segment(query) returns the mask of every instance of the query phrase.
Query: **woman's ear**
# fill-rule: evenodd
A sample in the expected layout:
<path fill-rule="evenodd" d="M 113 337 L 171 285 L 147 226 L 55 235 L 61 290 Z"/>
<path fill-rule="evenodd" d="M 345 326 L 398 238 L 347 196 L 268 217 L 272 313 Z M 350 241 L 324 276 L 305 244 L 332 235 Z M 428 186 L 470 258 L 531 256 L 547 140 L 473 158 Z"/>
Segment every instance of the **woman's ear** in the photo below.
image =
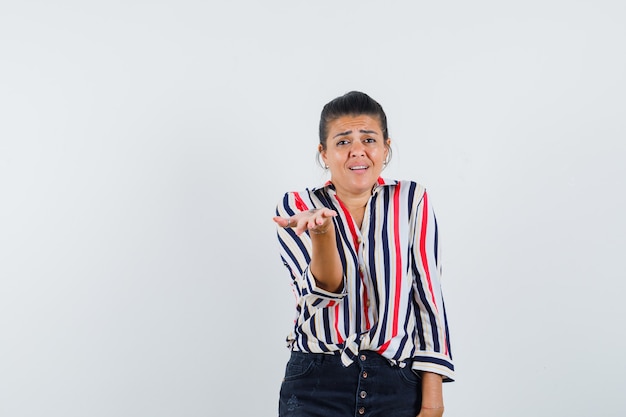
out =
<path fill-rule="evenodd" d="M 321 156 L 323 161 L 326 163 L 326 152 L 323 147 L 322 144 L 318 144 L 318 151 Z"/>

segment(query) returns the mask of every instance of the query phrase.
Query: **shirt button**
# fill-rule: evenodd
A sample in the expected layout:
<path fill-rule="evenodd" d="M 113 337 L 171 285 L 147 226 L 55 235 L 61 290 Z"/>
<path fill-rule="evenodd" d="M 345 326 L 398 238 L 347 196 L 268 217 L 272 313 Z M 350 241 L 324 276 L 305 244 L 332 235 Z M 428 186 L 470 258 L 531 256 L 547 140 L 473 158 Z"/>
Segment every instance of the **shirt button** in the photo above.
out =
<path fill-rule="evenodd" d="M 365 409 L 364 407 L 360 407 L 358 410 L 359 414 L 363 415 L 365 413 Z"/>
<path fill-rule="evenodd" d="M 366 355 L 362 354 L 360 356 L 360 360 L 363 361 L 367 360 L 366 359 Z"/>
<path fill-rule="evenodd" d="M 370 306 L 370 302 L 369 298 L 366 302 L 366 306 L 369 307 Z"/>
<path fill-rule="evenodd" d="M 366 391 L 361 391 L 360 393 L 360 397 L 363 398 L 365 398 L 367 395 Z"/>
<path fill-rule="evenodd" d="M 362 376 L 365 380 L 368 376 L 368 373 L 367 372 L 363 372 L 362 375 Z"/>

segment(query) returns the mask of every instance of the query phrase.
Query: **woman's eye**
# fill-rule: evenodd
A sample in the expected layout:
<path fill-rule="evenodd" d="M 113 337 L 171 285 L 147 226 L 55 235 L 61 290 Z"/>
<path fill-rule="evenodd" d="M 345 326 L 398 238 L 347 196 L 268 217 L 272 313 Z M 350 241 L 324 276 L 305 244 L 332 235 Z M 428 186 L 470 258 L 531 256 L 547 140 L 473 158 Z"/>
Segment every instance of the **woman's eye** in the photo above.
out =
<path fill-rule="evenodd" d="M 337 142 L 337 144 L 338 146 L 343 145 L 345 145 L 351 143 L 347 140 L 341 140 Z"/>
<path fill-rule="evenodd" d="M 368 138 L 364 140 L 364 142 L 369 143 L 374 143 L 375 141 L 375 139 L 373 138 Z"/>

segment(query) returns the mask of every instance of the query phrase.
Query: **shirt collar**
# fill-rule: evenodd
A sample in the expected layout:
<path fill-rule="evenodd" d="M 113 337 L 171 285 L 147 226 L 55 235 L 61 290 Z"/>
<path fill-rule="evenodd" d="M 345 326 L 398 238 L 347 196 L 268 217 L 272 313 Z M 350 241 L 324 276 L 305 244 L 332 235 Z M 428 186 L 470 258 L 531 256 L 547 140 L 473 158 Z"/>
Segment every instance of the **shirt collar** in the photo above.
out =
<path fill-rule="evenodd" d="M 396 180 L 387 179 L 380 177 L 377 180 L 377 181 L 372 190 L 372 194 L 375 194 L 380 188 L 395 185 L 399 182 Z M 327 191 L 331 190 L 335 193 L 335 187 L 329 179 L 323 186 L 317 187 L 312 190 L 315 191 L 323 189 L 326 189 Z"/>

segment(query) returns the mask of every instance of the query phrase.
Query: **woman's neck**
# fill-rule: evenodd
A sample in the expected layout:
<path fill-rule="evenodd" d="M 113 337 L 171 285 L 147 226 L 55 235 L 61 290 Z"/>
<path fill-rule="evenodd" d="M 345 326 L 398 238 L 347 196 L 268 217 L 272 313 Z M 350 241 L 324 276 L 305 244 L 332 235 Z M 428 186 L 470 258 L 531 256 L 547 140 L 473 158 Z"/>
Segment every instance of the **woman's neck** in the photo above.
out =
<path fill-rule="evenodd" d="M 358 195 L 347 195 L 336 193 L 339 199 L 347 209 L 359 228 L 361 228 L 362 223 L 364 216 L 366 206 L 371 196 L 371 193 L 364 194 Z"/>

